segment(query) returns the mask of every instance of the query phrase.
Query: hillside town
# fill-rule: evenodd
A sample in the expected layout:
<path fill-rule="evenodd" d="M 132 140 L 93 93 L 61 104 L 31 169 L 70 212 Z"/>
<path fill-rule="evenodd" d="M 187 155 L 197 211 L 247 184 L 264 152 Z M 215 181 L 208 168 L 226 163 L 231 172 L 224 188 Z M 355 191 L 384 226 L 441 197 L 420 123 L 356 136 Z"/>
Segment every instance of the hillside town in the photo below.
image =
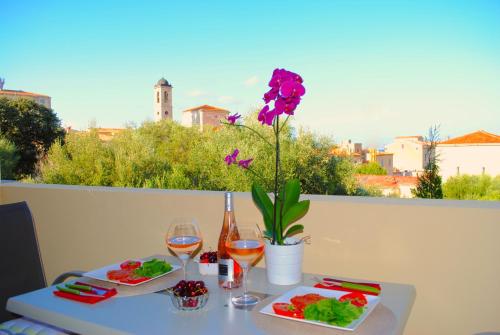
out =
<path fill-rule="evenodd" d="M 386 144 L 383 149 L 364 147 L 363 143 L 357 142 L 350 139 L 342 140 L 332 147 L 330 152 L 331 156 L 347 157 L 358 165 L 370 163 L 377 163 L 387 173 L 382 175 L 356 174 L 356 180 L 365 187 L 379 189 L 384 196 L 393 196 L 407 198 L 413 197 L 412 191 L 417 187 L 418 177 L 423 173 L 431 158 L 435 156 L 438 162 L 443 183 L 451 177 L 465 174 L 472 175 L 482 175 L 487 174 L 493 176 L 500 175 L 500 136 L 483 130 L 477 130 L 460 136 L 437 142 L 433 153 L 431 144 L 423 135 L 398 136 L 390 143 Z M 206 104 L 182 110 L 181 123 L 185 127 L 195 128 L 201 131 L 220 127 L 222 121 L 225 121 L 230 114 L 230 110 L 221 107 Z M 173 86 L 164 78 L 160 78 L 153 87 L 153 117 L 154 121 L 167 120 L 173 120 Z M 26 98 L 51 109 L 51 97 L 47 95 L 19 90 L 4 89 L 5 79 L 0 79 L 0 97 L 11 99 Z M 109 141 L 126 128 L 107 128 L 95 127 L 91 130 L 96 131 L 101 141 Z M 86 130 L 76 130 L 68 126 L 65 132 L 88 132 L 90 128 Z"/>

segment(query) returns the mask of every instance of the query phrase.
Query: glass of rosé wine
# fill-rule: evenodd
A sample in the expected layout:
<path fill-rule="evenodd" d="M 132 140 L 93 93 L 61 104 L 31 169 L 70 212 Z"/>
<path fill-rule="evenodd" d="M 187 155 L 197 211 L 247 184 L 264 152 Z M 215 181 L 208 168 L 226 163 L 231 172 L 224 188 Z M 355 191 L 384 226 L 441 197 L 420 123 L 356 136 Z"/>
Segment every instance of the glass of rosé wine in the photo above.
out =
<path fill-rule="evenodd" d="M 166 236 L 166 243 L 168 248 L 181 260 L 183 269 L 184 279 L 186 281 L 186 266 L 192 254 L 199 249 L 202 243 L 202 237 L 196 220 L 192 218 L 176 218 L 171 223 Z"/>
<path fill-rule="evenodd" d="M 232 226 L 226 239 L 226 249 L 230 256 L 240 265 L 243 270 L 243 295 L 232 298 L 232 303 L 236 306 L 249 306 L 257 304 L 261 300 L 257 297 L 249 294 L 247 288 L 247 275 L 250 268 L 253 264 L 262 254 L 264 250 L 264 241 L 260 230 L 256 224 L 238 224 Z"/>

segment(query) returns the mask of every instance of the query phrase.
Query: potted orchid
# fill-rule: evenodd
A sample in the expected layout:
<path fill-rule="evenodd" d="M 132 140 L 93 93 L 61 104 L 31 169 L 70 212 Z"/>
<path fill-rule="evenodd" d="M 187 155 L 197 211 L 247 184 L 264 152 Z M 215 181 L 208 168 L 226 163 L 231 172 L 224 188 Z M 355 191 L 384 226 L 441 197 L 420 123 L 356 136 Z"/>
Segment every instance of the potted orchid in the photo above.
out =
<path fill-rule="evenodd" d="M 270 90 L 265 93 L 263 98 L 265 105 L 258 115 L 258 119 L 263 126 L 272 128 L 274 135 L 274 143 L 269 142 L 254 129 L 236 121 L 242 116 L 238 114 L 228 116 L 226 125 L 243 127 L 255 133 L 275 149 L 273 195 L 272 199 L 258 183 L 252 184 L 252 197 L 255 204 L 261 212 L 265 226 L 264 235 L 267 239 L 267 244 L 265 249 L 266 267 L 269 281 L 274 284 L 295 284 L 301 280 L 302 271 L 303 241 L 294 236 L 303 232 L 304 226 L 295 223 L 308 212 L 310 204 L 309 200 L 300 201 L 300 183 L 298 179 L 284 180 L 281 169 L 280 146 L 280 134 L 289 119 L 293 115 L 305 92 L 302 76 L 284 69 L 275 69 L 269 84 Z M 224 158 L 227 165 L 237 165 L 254 173 L 251 167 L 253 158 L 238 160 L 239 149 L 235 150 Z"/>

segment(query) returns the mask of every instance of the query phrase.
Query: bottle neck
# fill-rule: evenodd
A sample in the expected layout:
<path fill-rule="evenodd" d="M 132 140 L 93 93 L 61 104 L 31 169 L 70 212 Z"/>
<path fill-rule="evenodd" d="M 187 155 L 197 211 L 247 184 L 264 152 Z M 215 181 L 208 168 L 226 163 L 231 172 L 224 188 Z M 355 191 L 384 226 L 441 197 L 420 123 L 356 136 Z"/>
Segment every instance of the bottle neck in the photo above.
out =
<path fill-rule="evenodd" d="M 224 208 L 225 212 L 233 212 L 234 208 L 233 203 L 233 196 L 231 192 L 226 192 L 225 195 L 225 201 Z"/>

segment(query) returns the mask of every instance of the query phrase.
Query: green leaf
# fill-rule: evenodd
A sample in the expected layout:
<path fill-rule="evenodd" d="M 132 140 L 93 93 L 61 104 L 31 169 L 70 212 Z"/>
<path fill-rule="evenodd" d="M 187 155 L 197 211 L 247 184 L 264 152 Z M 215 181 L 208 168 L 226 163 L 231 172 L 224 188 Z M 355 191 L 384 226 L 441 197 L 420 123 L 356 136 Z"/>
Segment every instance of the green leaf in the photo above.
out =
<path fill-rule="evenodd" d="M 309 209 L 310 201 L 308 200 L 304 200 L 295 204 L 284 214 L 283 219 L 282 226 L 282 230 L 284 230 L 291 224 L 302 218 L 307 213 Z"/>
<path fill-rule="evenodd" d="M 304 226 L 299 224 L 289 227 L 284 236 L 284 238 L 286 238 L 292 236 L 299 233 L 302 233 L 304 229 Z"/>
<path fill-rule="evenodd" d="M 300 191 L 300 181 L 297 179 L 293 179 L 288 181 L 287 181 L 284 188 L 284 199 L 285 197 L 284 204 L 283 213 L 285 213 L 295 204 L 299 201 Z"/>
<path fill-rule="evenodd" d="M 267 232 L 270 232 L 272 237 L 273 219 L 273 204 L 267 193 L 258 185 L 254 183 L 252 186 L 252 198 L 255 204 L 260 211 L 263 216 L 264 221 Z"/>

